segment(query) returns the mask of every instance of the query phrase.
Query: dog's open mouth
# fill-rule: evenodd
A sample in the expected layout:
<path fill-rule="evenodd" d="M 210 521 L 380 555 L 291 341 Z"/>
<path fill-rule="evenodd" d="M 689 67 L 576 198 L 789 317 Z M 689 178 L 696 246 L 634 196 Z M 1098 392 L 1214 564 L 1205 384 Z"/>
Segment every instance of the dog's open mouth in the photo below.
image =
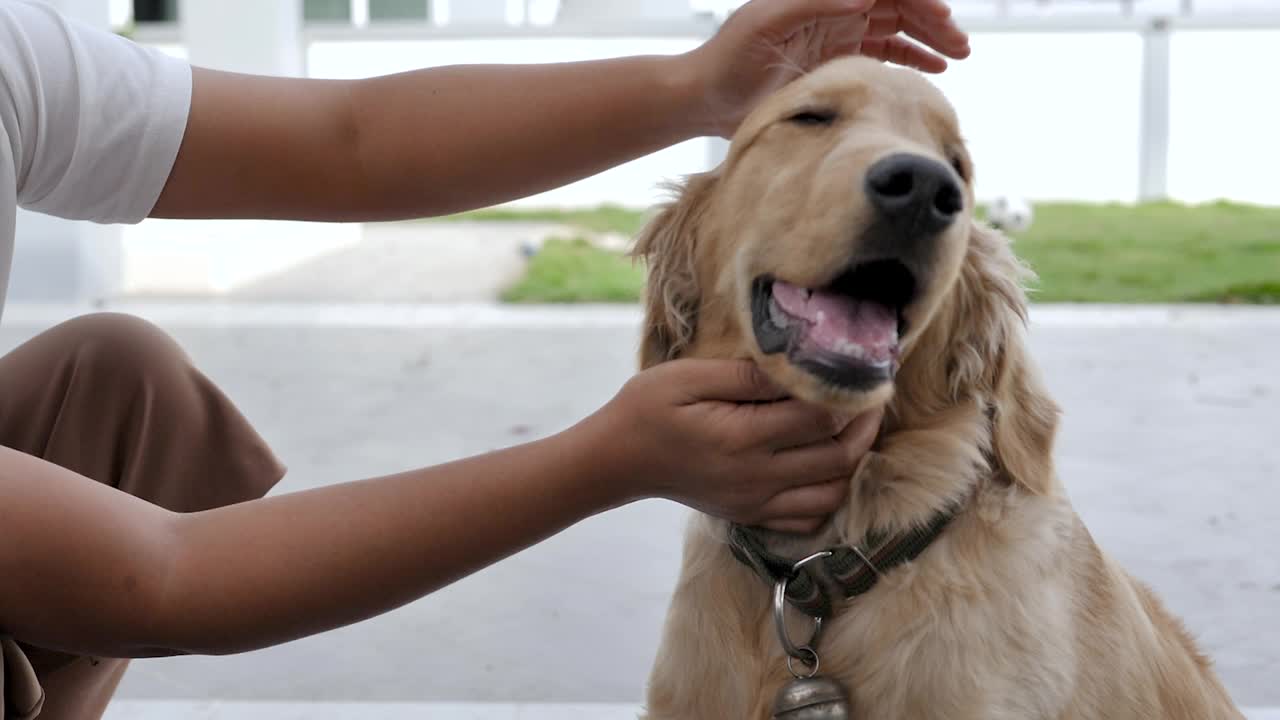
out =
<path fill-rule="evenodd" d="M 790 362 L 836 387 L 867 390 L 893 378 L 900 352 L 899 340 L 906 327 L 904 311 L 916 294 L 916 281 L 910 270 L 898 260 L 880 260 L 856 265 L 822 288 L 806 288 L 767 276 L 760 277 L 753 284 L 752 310 L 755 335 L 762 352 L 769 354 L 785 352 Z"/>

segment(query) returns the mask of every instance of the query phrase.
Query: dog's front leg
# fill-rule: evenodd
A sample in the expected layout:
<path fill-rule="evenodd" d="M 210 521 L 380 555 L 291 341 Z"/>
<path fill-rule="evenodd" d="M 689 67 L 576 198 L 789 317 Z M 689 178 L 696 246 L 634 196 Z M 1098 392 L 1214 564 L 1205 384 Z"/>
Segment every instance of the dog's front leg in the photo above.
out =
<path fill-rule="evenodd" d="M 768 593 L 762 590 L 759 580 L 733 558 L 724 543 L 725 533 L 721 522 L 699 514 L 692 520 L 686 537 L 681 573 L 668 612 L 663 637 L 649 681 L 645 720 L 757 720 L 756 710 L 766 692 L 763 659 L 771 655 L 762 648 L 761 631 L 768 609 Z"/>
<path fill-rule="evenodd" d="M 937 513 L 965 496 L 988 466 L 985 450 L 990 444 L 989 424 L 977 401 L 960 404 L 920 421 L 913 421 L 910 429 L 887 432 L 877 443 L 878 447 L 864 456 L 851 481 L 850 500 L 835 518 L 835 524 L 846 542 L 858 543 L 872 530 L 893 533 L 901 532 L 914 525 L 926 523 Z"/>

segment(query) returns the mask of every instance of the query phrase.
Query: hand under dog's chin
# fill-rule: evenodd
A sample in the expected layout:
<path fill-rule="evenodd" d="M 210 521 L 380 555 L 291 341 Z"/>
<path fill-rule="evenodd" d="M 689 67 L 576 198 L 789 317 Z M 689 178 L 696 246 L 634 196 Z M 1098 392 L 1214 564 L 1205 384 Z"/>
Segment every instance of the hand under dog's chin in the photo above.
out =
<path fill-rule="evenodd" d="M 849 416 L 855 416 L 886 404 L 893 398 L 894 386 L 891 380 L 882 381 L 871 387 L 856 390 L 836 385 L 822 379 L 810 371 L 796 366 L 783 354 L 764 355 L 757 350 L 752 353 L 753 360 L 774 382 L 795 398 Z"/>

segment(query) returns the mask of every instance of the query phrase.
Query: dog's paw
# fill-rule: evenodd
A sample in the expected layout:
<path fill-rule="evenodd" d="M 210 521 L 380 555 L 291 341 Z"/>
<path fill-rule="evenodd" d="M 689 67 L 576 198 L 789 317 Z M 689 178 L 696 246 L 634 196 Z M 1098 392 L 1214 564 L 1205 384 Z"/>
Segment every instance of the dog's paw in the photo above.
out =
<path fill-rule="evenodd" d="M 869 451 L 864 454 L 854 472 L 852 479 L 853 485 L 851 489 L 860 491 L 864 489 L 869 489 L 874 487 L 876 479 L 885 477 L 889 472 L 885 455 L 876 451 Z"/>
<path fill-rule="evenodd" d="M 850 480 L 849 499 L 833 518 L 833 524 L 844 542 L 856 542 L 865 537 L 872 525 L 877 489 L 890 479 L 892 475 L 890 464 L 884 454 L 874 451 L 867 451 L 860 460 Z"/>

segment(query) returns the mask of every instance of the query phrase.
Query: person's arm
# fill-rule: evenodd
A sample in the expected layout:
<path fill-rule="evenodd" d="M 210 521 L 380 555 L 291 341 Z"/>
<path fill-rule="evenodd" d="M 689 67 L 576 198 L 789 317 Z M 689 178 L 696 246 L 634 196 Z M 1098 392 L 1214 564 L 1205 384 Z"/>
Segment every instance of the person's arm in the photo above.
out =
<path fill-rule="evenodd" d="M 778 393 L 751 364 L 693 360 L 668 363 L 634 377 L 610 404 L 580 424 L 542 440 L 435 467 L 258 500 L 193 514 L 175 514 L 29 456 L 0 447 L 0 629 L 26 642 L 81 654 L 132 657 L 178 654 L 223 654 L 252 650 L 332 629 L 396 608 L 531 545 L 590 515 L 645 497 L 664 497 L 750 524 L 782 519 L 781 527 L 811 529 L 842 502 L 852 470 L 875 436 L 879 418 L 872 414 L 848 424 L 794 400 L 737 404 L 778 399 Z"/>
<path fill-rule="evenodd" d="M 690 119 L 692 82 L 677 63 L 664 57 L 635 57 L 604 61 L 541 65 L 454 66 L 354 81 L 272 78 L 193 69 L 192 105 L 186 133 L 169 180 L 152 214 L 158 217 L 236 217 L 352 221 L 386 220 L 441 215 L 498 203 L 556 187 L 689 138 L 697 132 Z"/>
<path fill-rule="evenodd" d="M 442 215 L 500 203 L 560 186 L 690 138 L 730 134 L 743 114 L 760 98 L 821 61 L 856 51 L 935 72 L 947 67 L 942 58 L 898 36 L 902 31 L 948 56 L 962 57 L 968 54 L 967 36 L 955 27 L 943 0 L 756 0 L 739 9 L 711 41 L 688 53 L 561 64 L 454 66 L 353 81 L 258 77 L 194 68 L 190 115 L 180 151 L 152 215 L 163 217 L 240 217 L 351 221 L 387 220 Z"/>

